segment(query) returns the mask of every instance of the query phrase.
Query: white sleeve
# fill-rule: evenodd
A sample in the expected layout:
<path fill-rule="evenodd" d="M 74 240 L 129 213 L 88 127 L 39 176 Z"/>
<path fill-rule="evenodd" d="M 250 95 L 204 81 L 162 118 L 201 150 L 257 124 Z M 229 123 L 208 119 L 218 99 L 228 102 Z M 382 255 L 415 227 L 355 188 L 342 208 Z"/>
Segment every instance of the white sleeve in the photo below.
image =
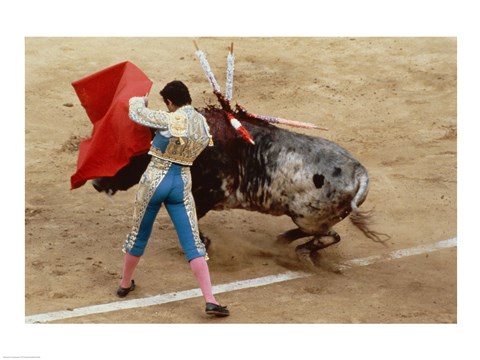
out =
<path fill-rule="evenodd" d="M 145 102 L 143 97 L 134 97 L 129 100 L 129 115 L 130 119 L 139 124 L 145 126 L 162 130 L 168 130 L 169 124 L 172 120 L 172 115 L 168 112 L 160 110 L 155 111 L 150 109 L 145 106 Z"/>

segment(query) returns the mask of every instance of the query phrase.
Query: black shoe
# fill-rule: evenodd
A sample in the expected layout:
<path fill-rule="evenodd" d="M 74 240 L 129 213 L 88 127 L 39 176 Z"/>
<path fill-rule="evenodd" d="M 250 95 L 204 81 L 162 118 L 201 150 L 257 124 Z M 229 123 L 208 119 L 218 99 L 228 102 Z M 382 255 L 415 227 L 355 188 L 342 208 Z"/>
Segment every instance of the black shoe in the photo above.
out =
<path fill-rule="evenodd" d="M 123 288 L 119 286 L 117 290 L 117 295 L 120 297 L 125 297 L 129 292 L 134 290 L 136 286 L 134 280 L 131 280 L 131 286 L 128 288 Z"/>
<path fill-rule="evenodd" d="M 223 306 L 211 303 L 206 303 L 206 313 L 210 315 L 214 315 L 218 317 L 225 317 L 230 315 L 229 311 L 226 306 Z"/>

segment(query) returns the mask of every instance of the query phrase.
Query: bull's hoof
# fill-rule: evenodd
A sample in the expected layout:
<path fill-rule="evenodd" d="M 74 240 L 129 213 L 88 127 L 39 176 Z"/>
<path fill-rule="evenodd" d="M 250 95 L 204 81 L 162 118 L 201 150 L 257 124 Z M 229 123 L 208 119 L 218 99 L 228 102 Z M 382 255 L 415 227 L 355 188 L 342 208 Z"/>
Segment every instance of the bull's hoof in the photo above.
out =
<path fill-rule="evenodd" d="M 301 263 L 309 269 L 312 270 L 316 270 L 316 266 L 313 260 L 311 255 L 312 255 L 310 250 L 304 248 L 298 247 L 297 247 L 295 251 L 297 256 Z"/>
<path fill-rule="evenodd" d="M 336 263 L 328 259 L 328 257 L 323 256 L 322 257 L 321 252 L 312 252 L 311 254 L 311 258 L 317 270 L 322 270 L 335 273 L 338 274 L 342 274 L 342 267 L 340 266 Z"/>

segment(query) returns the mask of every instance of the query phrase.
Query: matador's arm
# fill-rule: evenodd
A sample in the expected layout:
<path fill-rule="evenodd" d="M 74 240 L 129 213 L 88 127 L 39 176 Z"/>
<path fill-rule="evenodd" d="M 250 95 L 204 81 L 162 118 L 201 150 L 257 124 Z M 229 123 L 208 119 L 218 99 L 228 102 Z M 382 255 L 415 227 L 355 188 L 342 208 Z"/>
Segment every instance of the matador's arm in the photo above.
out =
<path fill-rule="evenodd" d="M 152 110 L 146 107 L 145 103 L 145 99 L 142 97 L 134 97 L 129 100 L 129 115 L 130 119 L 141 125 L 162 130 L 166 130 L 169 128 L 169 124 L 173 119 L 172 113 L 160 110 Z"/>

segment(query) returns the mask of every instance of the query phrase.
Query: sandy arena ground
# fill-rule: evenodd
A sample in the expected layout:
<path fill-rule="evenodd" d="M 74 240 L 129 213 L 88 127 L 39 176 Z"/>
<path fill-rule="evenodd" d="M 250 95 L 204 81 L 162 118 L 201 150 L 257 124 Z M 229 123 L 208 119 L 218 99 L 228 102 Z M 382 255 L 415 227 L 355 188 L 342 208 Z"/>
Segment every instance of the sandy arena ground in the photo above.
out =
<path fill-rule="evenodd" d="M 203 311 L 203 299 L 197 298 L 150 307 L 55 321 L 59 323 L 250 324 L 282 324 L 419 323 L 440 324 L 457 322 L 457 247 L 337 272 L 328 265 L 457 237 L 457 44 L 454 38 L 198 38 L 197 42 L 205 52 L 220 84 L 224 84 L 228 46 L 234 41 L 236 58 L 234 99 L 252 112 L 311 122 L 327 127 L 330 131 L 300 130 L 306 133 L 327 138 L 345 147 L 369 169 L 372 190 L 362 208 L 375 209 L 377 230 L 392 235 L 386 247 L 364 237 L 347 219 L 335 226 L 343 241 L 322 253 L 323 264 L 311 276 L 272 285 L 219 294 L 217 298 L 231 309 L 231 316 L 223 319 L 208 318 Z M 157 93 L 165 83 L 174 79 L 184 80 L 191 90 L 194 106 L 217 103 L 194 53 L 193 38 L 26 38 L 26 44 L 25 282 L 25 316 L 119 301 L 115 293 L 121 275 L 122 257 L 121 246 L 129 229 L 135 187 L 112 198 L 97 193 L 89 183 L 71 192 L 69 180 L 76 169 L 78 141 L 90 136 L 91 125 L 70 84 L 74 81 L 127 59 L 139 67 L 154 81 L 149 106 L 165 108 Z M 298 270 L 310 271 L 298 261 L 294 252 L 295 245 L 281 246 L 275 244 L 276 235 L 294 226 L 288 216 L 274 217 L 240 210 L 208 213 L 199 223 L 212 242 L 209 264 L 214 285 Z M 139 287 L 128 297 L 133 299 L 195 288 L 196 284 L 182 253 L 166 211 L 161 209 L 147 251 L 134 276 Z"/>

